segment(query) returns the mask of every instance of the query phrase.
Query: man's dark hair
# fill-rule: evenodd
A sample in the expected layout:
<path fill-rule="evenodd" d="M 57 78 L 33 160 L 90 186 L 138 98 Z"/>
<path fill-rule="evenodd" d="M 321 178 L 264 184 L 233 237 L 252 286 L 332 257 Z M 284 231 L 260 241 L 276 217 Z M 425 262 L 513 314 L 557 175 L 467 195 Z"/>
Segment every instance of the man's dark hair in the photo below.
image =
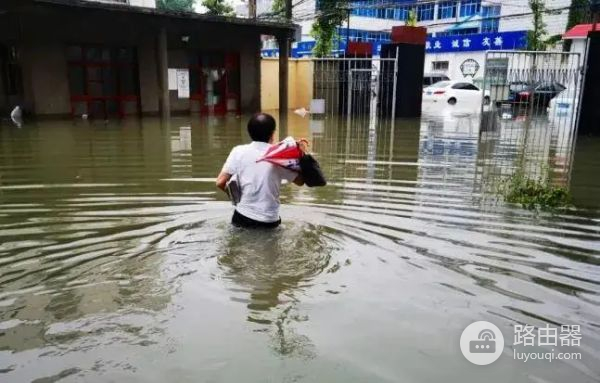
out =
<path fill-rule="evenodd" d="M 248 132 L 252 140 L 262 142 L 268 142 L 273 134 L 276 128 L 276 122 L 274 118 L 270 115 L 265 113 L 257 113 L 251 117 L 249 121 L 247 126 Z"/>

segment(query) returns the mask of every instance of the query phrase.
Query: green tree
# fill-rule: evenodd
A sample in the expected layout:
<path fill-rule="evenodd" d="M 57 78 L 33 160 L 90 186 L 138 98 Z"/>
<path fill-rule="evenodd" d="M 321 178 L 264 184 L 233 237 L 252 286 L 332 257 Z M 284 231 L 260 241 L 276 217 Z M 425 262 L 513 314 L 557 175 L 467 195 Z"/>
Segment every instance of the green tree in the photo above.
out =
<path fill-rule="evenodd" d="M 272 6 L 272 12 L 278 16 L 279 17 L 284 17 L 285 15 L 285 4 L 284 0 L 274 0 Z"/>
<path fill-rule="evenodd" d="M 348 0 L 320 0 L 318 13 L 315 21 L 312 27 L 311 34 L 315 39 L 316 43 L 313 52 L 315 56 L 322 57 L 331 53 L 334 44 L 338 38 L 337 29 L 348 16 Z"/>
<path fill-rule="evenodd" d="M 550 12 L 546 8 L 544 0 L 529 0 L 529 6 L 532 13 L 533 25 L 533 29 L 528 31 L 527 36 L 527 45 L 529 50 L 536 51 L 543 51 L 559 43 L 562 39 L 562 35 L 547 36 L 547 25 L 543 19 L 544 14 Z"/>
<path fill-rule="evenodd" d="M 177 11 L 193 12 L 194 8 L 195 0 L 157 0 L 156 4 L 158 9 Z"/>
<path fill-rule="evenodd" d="M 417 16 L 416 9 L 411 9 L 408 14 L 408 16 L 406 22 L 406 26 L 410 26 L 415 27 L 417 26 Z"/>
<path fill-rule="evenodd" d="M 224 0 L 203 0 L 202 4 L 208 11 L 205 13 L 209 15 L 222 16 L 235 16 L 234 12 L 233 7 Z"/>
<path fill-rule="evenodd" d="M 531 10 L 532 14 L 533 22 L 533 29 L 528 31 L 527 39 L 528 45 L 528 49 L 534 51 L 541 51 L 546 49 L 544 42 L 547 33 L 546 26 L 547 26 L 543 19 L 543 14 L 545 11 L 545 5 L 543 0 L 529 0 L 529 6 Z"/>

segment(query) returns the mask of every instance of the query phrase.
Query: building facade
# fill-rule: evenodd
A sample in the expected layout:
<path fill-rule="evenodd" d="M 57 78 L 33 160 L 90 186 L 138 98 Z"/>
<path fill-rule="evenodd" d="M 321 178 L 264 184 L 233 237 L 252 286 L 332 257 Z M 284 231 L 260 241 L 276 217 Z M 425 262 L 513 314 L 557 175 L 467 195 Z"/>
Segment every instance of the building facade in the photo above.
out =
<path fill-rule="evenodd" d="M 417 19 L 417 25 L 426 27 L 428 31 L 425 68 L 426 73 L 443 73 L 456 80 L 464 78 L 480 79 L 483 75 L 483 66 L 486 50 L 512 50 L 525 49 L 527 45 L 527 31 L 532 29 L 532 14 L 527 0 L 493 1 L 477 0 L 359 0 L 350 3 L 350 18 L 338 30 L 340 41 L 337 51 L 343 52 L 346 41 L 364 41 L 373 43 L 373 54 L 378 55 L 382 43 L 390 42 L 391 27 L 405 24 L 410 12 L 414 12 Z M 309 56 L 314 43 L 310 33 L 314 19 L 309 16 L 317 11 L 317 0 L 309 0 L 301 3 L 294 11 L 295 22 L 302 26 L 302 42 L 296 43 L 294 52 L 297 57 Z M 545 4 L 548 11 L 543 16 L 548 36 L 561 35 L 565 32 L 571 0 L 547 0 Z M 266 45 L 262 56 L 271 56 L 277 53 L 273 46 Z"/>
<path fill-rule="evenodd" d="M 28 114 L 40 116 L 87 117 L 101 119 L 134 115 L 152 115 L 177 113 L 221 114 L 228 113 L 257 112 L 260 107 L 260 51 L 262 35 L 291 36 L 295 28 L 287 24 L 193 14 L 176 14 L 146 7 L 133 7 L 97 2 L 77 0 L 10 0 L 0 6 L 0 112 L 6 116 L 17 104 Z M 220 36 L 212 40 L 206 36 Z"/>

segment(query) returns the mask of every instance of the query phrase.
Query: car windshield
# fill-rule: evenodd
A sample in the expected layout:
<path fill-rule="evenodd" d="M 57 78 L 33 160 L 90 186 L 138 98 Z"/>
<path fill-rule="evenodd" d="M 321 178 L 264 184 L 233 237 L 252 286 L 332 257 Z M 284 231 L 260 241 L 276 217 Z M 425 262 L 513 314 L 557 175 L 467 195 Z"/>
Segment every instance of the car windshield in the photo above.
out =
<path fill-rule="evenodd" d="M 450 82 L 448 81 L 441 81 L 436 83 L 431 86 L 433 88 L 444 88 L 450 85 Z"/>

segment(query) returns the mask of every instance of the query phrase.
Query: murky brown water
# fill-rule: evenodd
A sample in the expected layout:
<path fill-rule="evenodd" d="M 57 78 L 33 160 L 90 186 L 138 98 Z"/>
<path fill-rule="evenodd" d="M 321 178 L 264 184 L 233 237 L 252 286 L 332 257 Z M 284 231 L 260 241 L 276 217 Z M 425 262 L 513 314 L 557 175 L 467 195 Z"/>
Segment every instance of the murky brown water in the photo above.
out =
<path fill-rule="evenodd" d="M 246 140 L 244 120 L 232 118 L 224 120 L 173 119 L 167 127 L 154 120 L 106 124 L 82 121 L 29 124 L 20 129 L 0 126 L 0 381 L 5 382 L 501 382 L 596 382 L 600 376 L 600 233 L 599 139 L 580 139 L 571 170 L 571 147 L 558 131 L 534 129 L 525 136 L 522 125 L 478 135 L 478 121 L 463 117 L 447 120 L 397 121 L 393 136 L 387 127 L 371 132 L 357 124 L 349 138 L 337 123 L 293 119 L 290 135 L 309 137 L 331 183 L 324 189 L 284 188 L 283 226 L 275 232 L 245 232 L 229 227 L 231 207 L 212 182 L 231 147 Z M 577 208 L 561 214 L 535 213 L 499 202 L 491 192 L 496 179 L 510 172 L 519 153 L 525 153 L 527 173 L 535 174 L 550 169 L 556 182 L 571 184 Z M 581 361 L 518 361 L 513 359 L 513 325 L 580 324 L 582 329 L 581 346 L 570 349 L 582 353 Z M 488 320 L 503 330 L 505 352 L 494 365 L 472 366 L 460 353 L 458 338 L 466 325 L 477 320 Z"/>

